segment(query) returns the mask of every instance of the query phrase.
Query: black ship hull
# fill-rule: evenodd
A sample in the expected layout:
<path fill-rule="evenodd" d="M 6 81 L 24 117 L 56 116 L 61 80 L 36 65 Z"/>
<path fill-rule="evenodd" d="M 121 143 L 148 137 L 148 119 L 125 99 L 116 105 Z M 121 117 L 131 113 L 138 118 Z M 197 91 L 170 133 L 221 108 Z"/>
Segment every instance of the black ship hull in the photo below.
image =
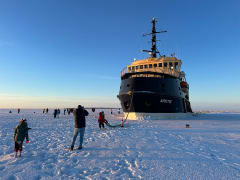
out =
<path fill-rule="evenodd" d="M 191 108 L 190 103 L 186 97 L 185 98 L 185 93 L 181 89 L 180 84 L 180 80 L 172 76 L 162 74 L 161 76 L 155 77 L 126 77 L 122 79 L 120 90 L 118 97 L 121 103 L 122 108 L 124 112 L 149 113 L 183 113 L 192 112 Z"/>

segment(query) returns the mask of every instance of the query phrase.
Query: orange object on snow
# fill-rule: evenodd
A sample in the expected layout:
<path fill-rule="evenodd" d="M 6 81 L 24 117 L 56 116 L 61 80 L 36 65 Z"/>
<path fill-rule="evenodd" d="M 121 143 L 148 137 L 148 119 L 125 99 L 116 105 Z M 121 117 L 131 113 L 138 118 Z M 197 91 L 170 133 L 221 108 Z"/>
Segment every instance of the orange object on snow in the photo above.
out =
<path fill-rule="evenodd" d="M 121 127 L 123 127 L 123 119 L 122 117 L 121 123 Z"/>

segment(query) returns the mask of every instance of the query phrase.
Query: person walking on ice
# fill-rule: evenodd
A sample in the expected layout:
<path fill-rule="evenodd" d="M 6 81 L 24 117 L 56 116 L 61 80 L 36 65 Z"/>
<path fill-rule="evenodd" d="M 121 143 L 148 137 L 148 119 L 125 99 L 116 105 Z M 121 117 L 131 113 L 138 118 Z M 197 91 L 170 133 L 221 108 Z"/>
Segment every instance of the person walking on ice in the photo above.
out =
<path fill-rule="evenodd" d="M 14 151 L 16 152 L 15 157 L 17 157 L 18 150 L 19 152 L 19 157 L 21 157 L 22 147 L 23 142 L 26 137 L 26 142 L 28 145 L 29 141 L 28 130 L 30 129 L 27 124 L 26 119 L 21 119 L 19 122 L 19 123 L 15 129 L 14 138 L 15 146 Z"/>
<path fill-rule="evenodd" d="M 103 111 L 99 113 L 98 121 L 100 130 L 102 126 L 103 129 L 105 129 L 104 126 L 105 121 L 106 122 L 105 118 L 104 111 Z"/>
<path fill-rule="evenodd" d="M 57 112 L 57 110 L 55 108 L 53 113 L 54 117 L 55 118 L 56 118 Z"/>
<path fill-rule="evenodd" d="M 80 135 L 80 140 L 78 150 L 82 149 L 83 138 L 84 136 L 86 124 L 86 121 L 85 116 L 88 116 L 88 111 L 84 109 L 85 108 L 80 105 L 78 105 L 78 108 L 73 112 L 75 124 L 74 131 L 73 140 L 72 138 L 72 143 L 69 149 L 71 152 L 74 148 L 74 145 L 77 137 L 78 135 L 79 133 Z"/>

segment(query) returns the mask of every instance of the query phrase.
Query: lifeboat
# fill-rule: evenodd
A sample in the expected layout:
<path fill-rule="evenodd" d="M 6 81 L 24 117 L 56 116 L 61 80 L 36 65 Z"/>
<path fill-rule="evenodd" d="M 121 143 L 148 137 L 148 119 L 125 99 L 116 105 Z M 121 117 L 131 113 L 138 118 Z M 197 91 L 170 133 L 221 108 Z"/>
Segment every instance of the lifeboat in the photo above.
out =
<path fill-rule="evenodd" d="M 184 81 L 181 81 L 180 84 L 181 88 L 187 88 L 188 90 L 189 86 L 188 83 Z"/>

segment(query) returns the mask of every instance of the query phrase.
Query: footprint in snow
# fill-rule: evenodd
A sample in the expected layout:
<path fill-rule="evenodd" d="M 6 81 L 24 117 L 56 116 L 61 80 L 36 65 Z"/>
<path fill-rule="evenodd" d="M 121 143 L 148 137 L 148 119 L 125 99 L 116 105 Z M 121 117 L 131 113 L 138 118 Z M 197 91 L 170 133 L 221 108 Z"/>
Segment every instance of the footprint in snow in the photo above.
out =
<path fill-rule="evenodd" d="M 89 152 L 85 152 L 83 155 L 83 157 L 87 157 L 91 154 Z"/>
<path fill-rule="evenodd" d="M 6 168 L 4 166 L 0 166 L 0 171 L 4 170 Z"/>
<path fill-rule="evenodd" d="M 221 161 L 225 161 L 226 159 L 218 157 L 216 158 Z"/>
<path fill-rule="evenodd" d="M 191 155 L 194 155 L 194 153 L 190 152 L 185 152 Z"/>
<path fill-rule="evenodd" d="M 36 176 L 32 179 L 36 180 L 40 180 L 41 178 L 41 176 L 39 175 L 37 176 Z"/>
<path fill-rule="evenodd" d="M 235 165 L 240 166 L 240 164 L 236 163 L 232 163 Z"/>
<path fill-rule="evenodd" d="M 14 175 L 10 175 L 5 179 L 8 180 L 18 180 L 20 179 L 16 176 Z"/>
<path fill-rule="evenodd" d="M 77 163 L 78 160 L 75 156 L 72 160 L 73 163 Z"/>

